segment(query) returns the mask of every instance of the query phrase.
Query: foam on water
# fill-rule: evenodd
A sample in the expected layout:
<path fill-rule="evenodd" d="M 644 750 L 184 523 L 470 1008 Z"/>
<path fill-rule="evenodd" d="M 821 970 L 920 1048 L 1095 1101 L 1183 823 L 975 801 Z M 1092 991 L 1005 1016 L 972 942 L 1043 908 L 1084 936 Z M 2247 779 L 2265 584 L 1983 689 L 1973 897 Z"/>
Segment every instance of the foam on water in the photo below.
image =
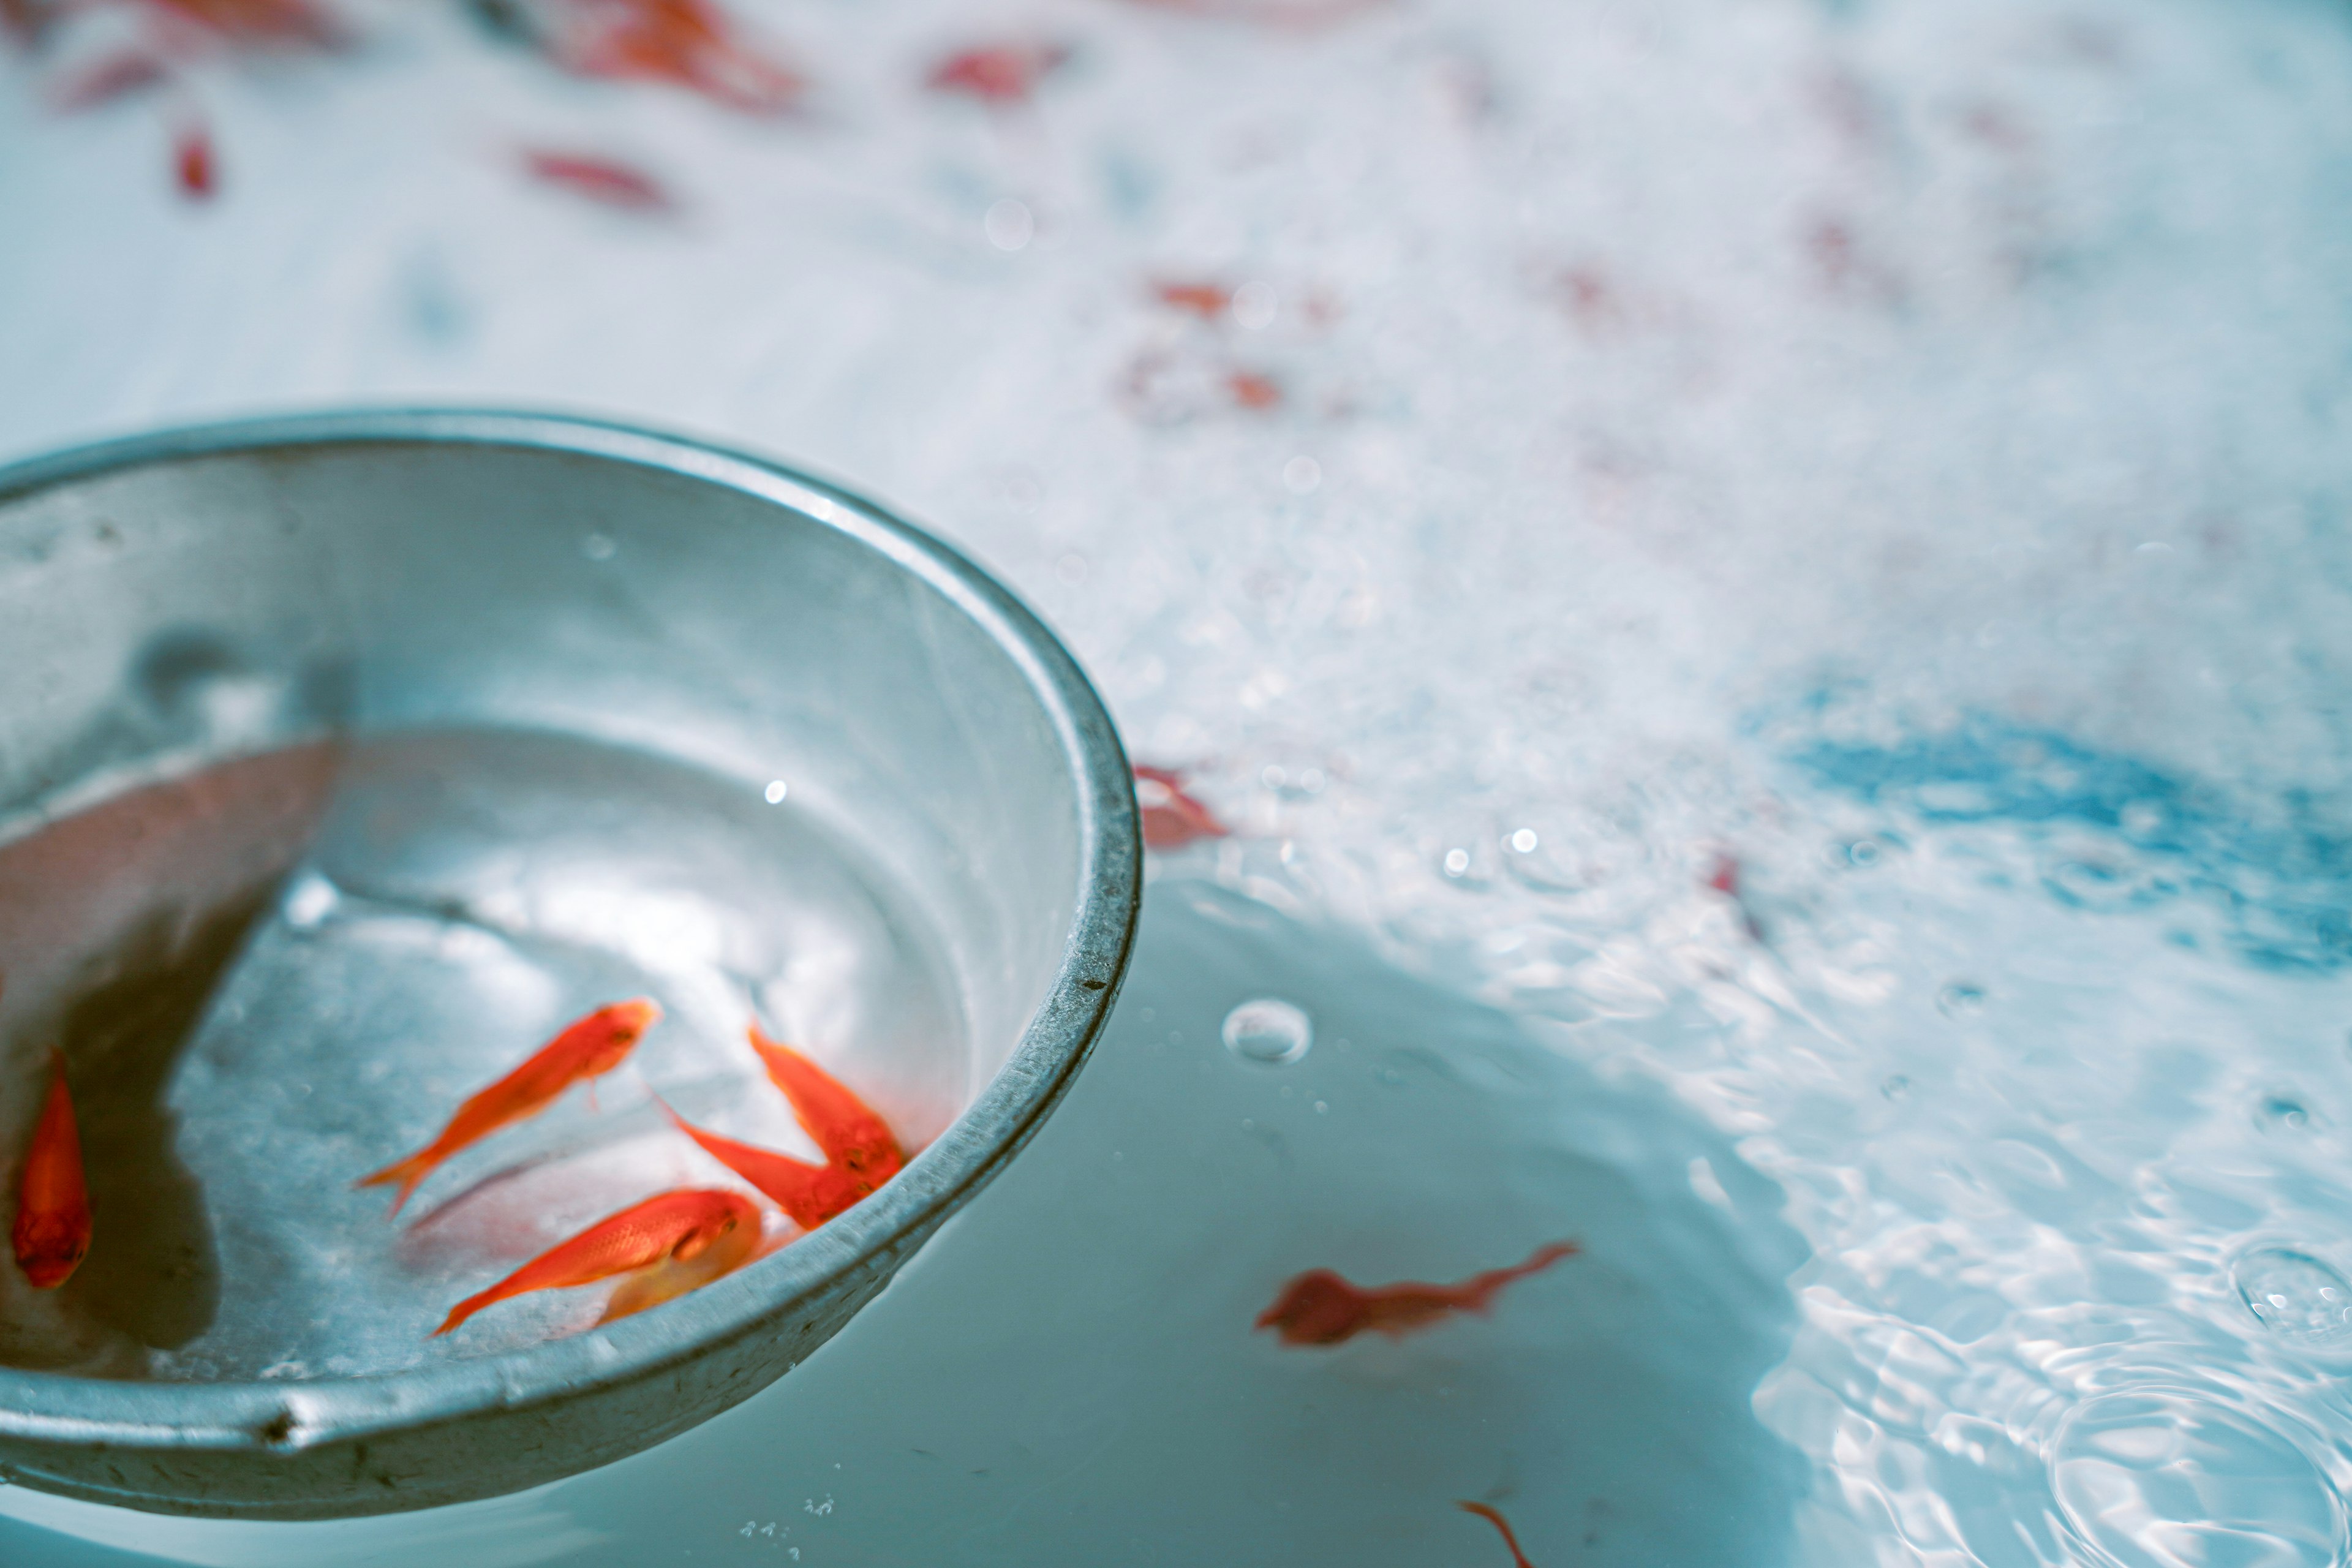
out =
<path fill-rule="evenodd" d="M 1603 1080 L 1656 1084 L 1784 1194 L 1797 1331 L 1753 1392 L 1756 1415 L 1806 1467 L 1791 1560 L 1807 1563 L 2329 1563 L 2342 1559 L 2352 1442 L 2338 1302 L 2352 1262 L 2352 568 L 2351 313 L 2352 21 L 2332 3 L 1497 0 L 1391 7 L 1306 32 L 1075 0 L 998 15 L 909 4 L 762 9 L 823 85 L 805 122 L 751 125 L 688 101 L 515 75 L 435 10 L 384 14 L 402 45 L 297 106 L 278 78 L 217 83 L 230 199 L 195 219 L 173 207 L 124 120 L 47 121 L 26 92 L 0 103 L 0 209 L 86 243 L 0 247 L 0 358 L 45 369 L 0 384 L 0 441 L 16 449 L 124 423 L 313 398 L 429 396 L 587 403 L 779 449 L 908 504 L 1002 570 L 1071 638 L 1146 760 L 1194 765 L 1192 788 L 1237 828 L 1181 868 L 1371 934 L 1389 958 L 1504 1006 Z M 485 106 L 639 155 L 685 192 L 688 222 L 639 226 L 509 189 L 464 134 L 419 140 L 418 125 L 489 125 Z M 923 64 L 988 27 L 1058 29 L 1081 48 L 1031 107 L 995 114 L 921 93 Z M 1156 302 L 1159 278 L 1231 285 L 1234 308 L 1211 321 Z M 1690 1188 L 1732 1181 L 1717 1150 Z"/>

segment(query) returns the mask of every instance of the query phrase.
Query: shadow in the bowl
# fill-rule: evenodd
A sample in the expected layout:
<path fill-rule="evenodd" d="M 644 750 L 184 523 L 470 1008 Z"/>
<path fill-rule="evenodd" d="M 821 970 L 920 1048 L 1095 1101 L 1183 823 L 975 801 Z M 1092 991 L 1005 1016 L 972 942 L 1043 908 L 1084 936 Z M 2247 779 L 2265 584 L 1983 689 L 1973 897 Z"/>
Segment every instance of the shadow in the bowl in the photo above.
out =
<path fill-rule="evenodd" d="M 68 1286 L 89 1315 L 151 1348 L 173 1349 L 200 1335 L 213 1321 L 220 1297 L 218 1252 L 198 1180 L 175 1153 L 176 1121 L 165 1100 L 176 1063 L 255 920 L 268 907 L 271 889 L 266 889 L 186 924 L 172 914 L 152 916 L 117 957 L 115 972 L 71 1003 L 62 1019 L 63 1048 L 80 1092 L 77 1106 L 93 1213 L 105 1215 L 106 1243 L 95 1247 Z"/>
<path fill-rule="evenodd" d="M 221 1297 L 219 1252 L 199 1181 L 176 1153 L 177 1120 L 167 1103 L 172 1077 L 215 989 L 275 891 L 269 885 L 194 918 L 171 910 L 150 912 L 63 1005 L 50 1027 L 68 1070 L 95 1234 L 89 1257 L 44 1305 L 58 1318 L 37 1332 L 0 1332 L 0 1363 L 37 1369 L 69 1364 L 95 1375 L 143 1376 L 146 1361 L 127 1348 L 173 1350 L 201 1335 L 213 1323 Z"/>

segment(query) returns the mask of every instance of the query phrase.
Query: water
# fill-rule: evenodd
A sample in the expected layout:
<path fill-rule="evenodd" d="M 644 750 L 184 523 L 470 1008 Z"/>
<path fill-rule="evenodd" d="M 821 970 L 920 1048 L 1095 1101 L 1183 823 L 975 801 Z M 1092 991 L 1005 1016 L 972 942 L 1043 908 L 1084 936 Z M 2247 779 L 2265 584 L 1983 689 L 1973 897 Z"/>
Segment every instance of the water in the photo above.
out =
<path fill-rule="evenodd" d="M 0 341 L 51 373 L 0 385 L 0 438 L 16 450 L 141 421 L 325 398 L 582 402 L 780 451 L 904 503 L 1003 573 L 1070 638 L 1144 761 L 1180 765 L 1236 835 L 1163 864 L 1145 937 L 1166 977 L 1129 988 L 1114 1043 L 1004 1186 L 1034 1206 L 980 1207 L 819 1358 L 700 1446 L 635 1461 L 655 1502 L 616 1473 L 468 1518 L 571 1556 L 743 1547 L 742 1523 L 789 1525 L 843 1561 L 1471 1560 L 1496 1545 L 1452 1500 L 1496 1495 L 1538 1563 L 2053 1565 L 2340 1561 L 2352 1436 L 2335 1297 L 2352 1272 L 2352 603 L 2351 355 L 2352 31 L 2329 3 L 1458 0 L 1295 30 L 1108 3 L 1018 16 L 907 1 L 761 12 L 821 85 L 805 120 L 752 124 L 652 89 L 605 96 L 488 50 L 436 9 L 406 7 L 370 66 L 215 80 L 233 197 L 197 216 L 173 206 L 133 120 L 47 119 L 29 90 L 0 101 L 0 189 L 51 244 L 0 253 Z M 1667 1370 L 1626 1386 L 1448 1382 L 1506 1346 L 1350 1347 L 1344 1412 L 1234 1327 L 1286 1273 L 1319 1262 L 1424 1279 L 1525 1255 L 1556 1173 L 1479 1118 L 1562 1140 L 1604 1090 L 1620 1132 L 1580 1156 L 1622 1176 L 1691 1262 L 1617 1338 L 1494 1322 L 1550 1374 L 1653 1353 Z M 1188 880 L 1362 938 L 1386 964 L 1499 1011 L 1577 1077 L 1496 1067 L 1448 1004 L 1389 1034 L 1345 1012 L 1371 960 L 1320 992 L 1283 963 L 1225 970 L 1165 931 Z M 674 182 L 691 218 L 634 227 L 517 189 L 478 149 L 525 124 L 563 127 Z M 995 113 L 924 95 L 922 67 L 982 33 L 1051 25 L 1078 48 L 1033 106 Z M 1632 1422 L 1696 1535 L 1614 1535 L 1591 1509 L 1658 1497 L 1586 1429 Z M 1268 997 L 1308 1014 L 1313 1051 L 1273 1070 L 1219 1043 L 1233 1007 Z M 1374 1387 L 1424 1418 L 1479 1408 L 1385 1472 Z M 1633 1226 L 1588 1236 L 1588 1276 L 1664 1279 Z M 1215 321 L 1156 303 L 1155 279 L 1232 287 Z M 1440 1472 L 1436 1447 L 1527 1432 L 1506 1483 L 1500 1446 Z M 1493 1211 L 1478 1246 L 1435 1257 L 1405 1244 Z M 1674 1356 L 1702 1362 L 1706 1417 L 1675 1415 Z M 1146 1446 L 1171 1407 L 1195 1461 Z M 1567 1265 L 1528 1301 L 1580 1301 Z M 1234 1098 L 1177 1098 L 1185 1071 Z M 1242 407 L 1236 371 L 1280 394 Z"/>
<path fill-rule="evenodd" d="M 743 1039 L 751 1017 L 838 1067 L 913 1146 L 937 1136 L 970 1090 L 958 990 L 924 919 L 835 834 L 749 784 L 557 735 L 459 730 L 268 753 L 142 786 L 0 845 L 13 1029 L 58 1038 L 70 1063 L 100 1235 L 83 1268 L 58 1292 L 37 1295 L 0 1273 L 0 1356 L 12 1364 L 101 1376 L 241 1381 L 366 1374 L 528 1344 L 594 1321 L 602 1290 L 525 1298 L 445 1342 L 426 1339 L 450 1304 L 602 1215 L 671 1185 L 731 1184 L 730 1175 L 666 1124 L 649 1088 L 698 1123 L 765 1146 L 819 1159 Z M 667 1012 L 621 1072 L 449 1160 L 393 1222 L 387 1189 L 353 1190 L 354 1179 L 428 1142 L 461 1101 L 592 1007 L 642 994 Z"/>

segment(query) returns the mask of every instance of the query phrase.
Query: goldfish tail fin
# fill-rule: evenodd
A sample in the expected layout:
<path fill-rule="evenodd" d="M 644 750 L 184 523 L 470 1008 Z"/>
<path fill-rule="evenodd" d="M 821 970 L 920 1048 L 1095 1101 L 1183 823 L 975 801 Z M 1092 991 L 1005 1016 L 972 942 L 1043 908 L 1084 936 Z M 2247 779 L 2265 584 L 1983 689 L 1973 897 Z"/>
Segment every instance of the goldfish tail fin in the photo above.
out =
<path fill-rule="evenodd" d="M 408 1199 L 438 1163 L 439 1155 L 436 1149 L 428 1147 L 360 1179 L 352 1184 L 357 1188 L 398 1183 L 398 1191 L 389 1216 L 396 1216 Z"/>
<path fill-rule="evenodd" d="M 1579 1244 L 1572 1240 L 1564 1240 L 1547 1244 L 1538 1248 L 1519 1268 L 1522 1274 L 1533 1274 L 1548 1268 L 1559 1261 L 1577 1255 L 1580 1249 Z"/>
<path fill-rule="evenodd" d="M 845 1179 L 829 1166 L 818 1165 L 703 1131 L 684 1120 L 656 1094 L 655 1099 L 669 1120 L 708 1153 L 784 1210 L 802 1230 L 813 1230 L 855 1197 L 837 1190 Z"/>
<path fill-rule="evenodd" d="M 430 1338 L 447 1334 L 471 1317 L 499 1299 L 497 1287 L 466 1299 L 452 1308 L 442 1324 Z"/>

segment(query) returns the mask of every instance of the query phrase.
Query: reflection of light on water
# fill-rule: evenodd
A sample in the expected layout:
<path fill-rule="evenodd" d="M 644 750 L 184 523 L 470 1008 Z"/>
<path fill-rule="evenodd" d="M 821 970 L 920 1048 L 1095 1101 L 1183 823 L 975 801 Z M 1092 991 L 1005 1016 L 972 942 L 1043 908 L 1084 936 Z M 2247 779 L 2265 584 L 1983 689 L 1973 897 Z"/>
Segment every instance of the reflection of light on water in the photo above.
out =
<path fill-rule="evenodd" d="M 2302 1449 L 2241 1410 L 2169 1390 L 2096 1396 L 2076 1409 L 2058 1438 L 2052 1468 L 2053 1486 L 2069 1521 L 2082 1539 L 2120 1568 L 2329 1568 L 2342 1560 L 2345 1531 L 2344 1504 Z"/>

